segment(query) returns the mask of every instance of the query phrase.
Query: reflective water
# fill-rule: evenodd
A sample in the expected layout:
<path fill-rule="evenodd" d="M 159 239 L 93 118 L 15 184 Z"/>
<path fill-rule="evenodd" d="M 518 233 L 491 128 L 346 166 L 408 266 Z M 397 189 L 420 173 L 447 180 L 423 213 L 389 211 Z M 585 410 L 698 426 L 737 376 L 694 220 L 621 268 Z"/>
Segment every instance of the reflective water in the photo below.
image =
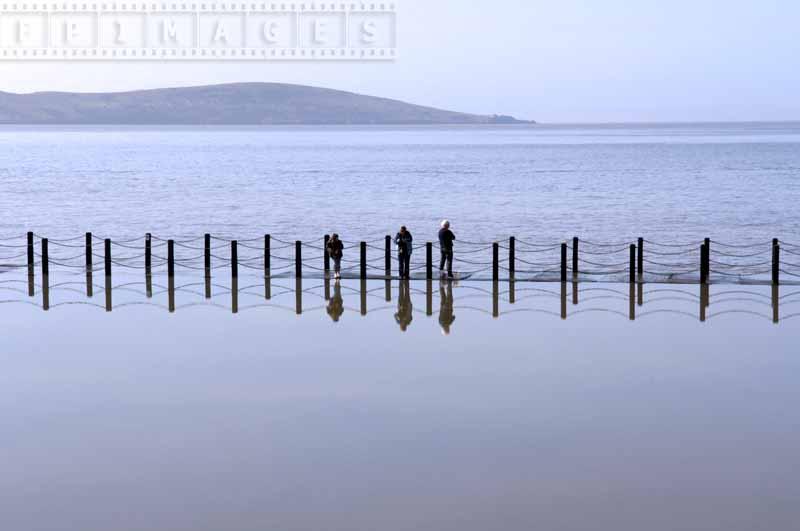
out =
<path fill-rule="evenodd" d="M 335 231 L 351 242 L 394 233 L 404 222 L 419 239 L 433 239 L 439 220 L 449 217 L 460 240 L 489 241 L 511 235 L 535 241 L 559 241 L 577 235 L 588 240 L 617 242 L 643 236 L 662 243 L 696 241 L 706 236 L 732 243 L 767 241 L 774 237 L 800 243 L 800 218 L 795 207 L 800 197 L 800 123 L 732 124 L 410 128 L 314 127 L 280 128 L 0 128 L 0 235 L 31 230 L 54 239 L 92 231 L 101 236 L 124 239 L 149 232 L 178 239 L 208 232 L 242 239 L 269 233 L 307 241 Z"/>
<path fill-rule="evenodd" d="M 49 311 L 42 311 L 41 287 L 29 298 L 26 284 L 3 283 L 0 313 L 2 324 L 0 521 L 5 529 L 80 530 L 412 530 L 559 529 L 564 530 L 791 529 L 798 520 L 800 427 L 796 312 L 800 305 L 800 288 L 749 286 L 693 286 L 642 286 L 631 291 L 627 285 L 549 284 L 475 282 L 330 282 L 275 279 L 266 300 L 264 283 L 241 278 L 236 299 L 226 278 L 214 277 L 209 300 L 202 279 L 175 277 L 172 314 L 168 278 L 154 277 L 150 299 L 143 277 L 114 274 L 110 313 L 101 279 L 88 300 L 81 276 L 49 278 Z"/>

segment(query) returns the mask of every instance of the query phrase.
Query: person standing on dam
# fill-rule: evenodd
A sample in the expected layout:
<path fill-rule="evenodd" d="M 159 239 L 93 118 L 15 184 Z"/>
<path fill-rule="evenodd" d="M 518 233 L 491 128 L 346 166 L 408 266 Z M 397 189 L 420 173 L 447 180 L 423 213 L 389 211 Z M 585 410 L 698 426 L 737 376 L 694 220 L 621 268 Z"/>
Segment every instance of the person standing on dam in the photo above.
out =
<path fill-rule="evenodd" d="M 401 226 L 400 230 L 396 235 L 394 241 L 397 246 L 398 251 L 399 271 L 400 278 L 410 278 L 410 259 L 413 249 L 413 238 L 411 234 L 407 229 L 406 226 Z"/>
<path fill-rule="evenodd" d="M 456 238 L 454 234 L 450 229 L 450 222 L 447 220 L 443 220 L 438 235 L 441 253 L 440 268 L 440 276 L 444 274 L 445 266 L 447 267 L 447 277 L 453 279 L 452 265 L 453 259 L 453 243 Z"/>

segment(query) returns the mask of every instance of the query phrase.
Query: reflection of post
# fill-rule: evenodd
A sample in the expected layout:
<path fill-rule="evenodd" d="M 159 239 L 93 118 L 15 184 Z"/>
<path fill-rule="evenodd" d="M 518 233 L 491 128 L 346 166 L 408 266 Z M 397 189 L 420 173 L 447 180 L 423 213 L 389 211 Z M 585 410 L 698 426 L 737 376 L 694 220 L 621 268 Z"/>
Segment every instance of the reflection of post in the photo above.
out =
<path fill-rule="evenodd" d="M 296 306 L 296 314 L 301 316 L 302 312 L 302 277 L 296 277 L 295 284 Z"/>
<path fill-rule="evenodd" d="M 391 282 L 392 281 L 387 278 L 385 281 L 385 298 L 386 302 L 391 302 Z"/>
<path fill-rule="evenodd" d="M 324 282 L 324 300 L 329 302 L 330 298 L 330 279 L 328 275 L 324 275 L 323 284 Z"/>
<path fill-rule="evenodd" d="M 509 303 L 514 305 L 516 301 L 515 296 L 515 281 L 512 277 L 509 280 Z"/>
<path fill-rule="evenodd" d="M 41 262 L 42 284 L 42 306 L 45 311 L 49 310 L 49 260 L 48 239 L 44 237 L 41 241 Z"/>
<path fill-rule="evenodd" d="M 266 300 L 271 300 L 271 235 L 267 234 L 264 237 L 264 273 L 265 295 Z"/>
<path fill-rule="evenodd" d="M 33 232 L 27 232 L 27 258 L 28 280 L 28 295 L 32 297 L 35 293 L 34 278 L 35 273 L 34 268 L 35 261 L 34 256 L 34 236 Z"/>
<path fill-rule="evenodd" d="M 643 306 L 643 284 L 644 283 L 640 282 L 637 285 L 637 301 L 639 306 Z"/>
<path fill-rule="evenodd" d="M 498 318 L 500 313 L 499 310 L 499 281 L 492 281 L 492 315 L 494 319 Z"/>
<path fill-rule="evenodd" d="M 105 308 L 107 312 L 112 311 L 112 284 L 111 273 L 112 275 L 111 266 L 111 239 L 105 239 L 104 242 L 105 290 Z"/>
<path fill-rule="evenodd" d="M 360 282 L 360 312 L 362 316 L 367 316 L 367 283 L 366 279 L 362 278 Z"/>
<path fill-rule="evenodd" d="M 88 231 L 85 235 L 85 265 L 86 287 L 86 294 L 88 298 L 93 296 L 93 278 L 92 240 L 92 233 Z"/>
<path fill-rule="evenodd" d="M 574 305 L 578 305 L 579 301 L 579 284 L 577 281 L 573 281 L 572 284 L 572 304 Z"/>
<path fill-rule="evenodd" d="M 561 282 L 560 287 L 560 311 L 561 319 L 564 320 L 567 318 L 567 282 Z"/>
<path fill-rule="evenodd" d="M 778 284 L 774 284 L 772 287 L 772 295 L 771 293 L 773 316 L 773 322 L 777 324 L 780 320 L 779 311 L 780 298 L 779 297 L 779 289 L 780 289 Z"/>
<path fill-rule="evenodd" d="M 233 277 L 231 283 L 231 308 L 233 314 L 238 314 L 238 277 Z"/>
<path fill-rule="evenodd" d="M 432 316 L 433 311 L 432 308 L 432 280 L 428 279 L 426 282 L 426 316 Z"/>
<path fill-rule="evenodd" d="M 175 281 L 174 276 L 168 276 L 168 311 L 173 314 L 175 310 Z"/>
<path fill-rule="evenodd" d="M 151 244 L 152 238 L 150 233 L 145 234 L 145 269 L 146 297 L 151 299 L 152 295 L 152 275 L 151 248 Z"/>
<path fill-rule="evenodd" d="M 631 321 L 635 321 L 636 311 L 636 291 L 635 284 L 631 283 L 629 286 L 629 318 Z"/>
<path fill-rule="evenodd" d="M 700 321 L 705 323 L 706 319 L 706 309 L 709 303 L 709 286 L 706 284 L 700 284 Z"/>

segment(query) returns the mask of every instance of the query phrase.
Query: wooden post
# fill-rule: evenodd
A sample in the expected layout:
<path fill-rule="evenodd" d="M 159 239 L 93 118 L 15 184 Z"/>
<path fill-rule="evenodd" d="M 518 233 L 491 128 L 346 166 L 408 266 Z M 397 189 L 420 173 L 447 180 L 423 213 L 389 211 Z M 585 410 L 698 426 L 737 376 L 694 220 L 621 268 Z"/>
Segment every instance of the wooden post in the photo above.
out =
<path fill-rule="evenodd" d="M 433 276 L 433 263 L 432 252 L 432 242 L 426 242 L 426 280 L 432 280 Z"/>
<path fill-rule="evenodd" d="M 146 233 L 145 238 L 145 263 L 146 297 L 151 299 L 152 295 L 152 258 L 151 245 L 152 237 L 151 233 Z"/>
<path fill-rule="evenodd" d="M 111 249 L 111 239 L 104 239 L 104 264 L 105 276 L 110 277 L 112 273 L 112 269 L 111 264 L 112 264 Z"/>
<path fill-rule="evenodd" d="M 167 255 L 168 273 L 168 277 L 172 278 L 175 274 L 175 265 L 174 244 L 174 240 L 170 239 L 167 243 Z"/>
<path fill-rule="evenodd" d="M 644 273 L 644 262 L 643 258 L 644 244 L 644 238 L 639 237 L 637 243 L 638 247 L 637 258 L 637 271 L 640 278 L 642 278 Z"/>
<path fill-rule="evenodd" d="M 360 279 L 365 280 L 367 276 L 367 246 L 366 242 L 361 241 L 360 244 Z"/>
<path fill-rule="evenodd" d="M 265 293 L 265 300 L 271 300 L 271 235 L 267 234 L 264 237 L 264 271 Z"/>
<path fill-rule="evenodd" d="M 34 279 L 35 271 L 34 272 L 35 264 L 34 239 L 34 232 L 27 232 L 27 259 L 28 281 L 28 295 L 32 297 L 35 293 Z"/>
<path fill-rule="evenodd" d="M 231 243 L 231 273 L 232 279 L 238 279 L 238 242 L 234 239 Z"/>
<path fill-rule="evenodd" d="M 700 250 L 700 284 L 707 284 L 708 276 L 706 270 L 707 247 L 705 243 L 702 243 Z"/>
<path fill-rule="evenodd" d="M 49 259 L 48 238 L 42 238 L 41 243 L 41 262 L 42 284 L 42 304 L 44 311 L 49 310 Z"/>
<path fill-rule="evenodd" d="M 573 278 L 578 277 L 579 267 L 579 238 L 574 236 L 572 244 L 572 268 Z"/>
<path fill-rule="evenodd" d="M 328 243 L 330 240 L 330 235 L 326 234 L 323 239 L 323 267 L 326 277 L 330 270 L 330 258 L 328 250 Z"/>
<path fill-rule="evenodd" d="M 302 241 L 295 241 L 295 278 L 302 278 Z"/>
<path fill-rule="evenodd" d="M 211 278 L 211 235 L 207 233 L 204 236 L 204 274 L 205 278 Z"/>
<path fill-rule="evenodd" d="M 711 242 L 710 238 L 704 238 L 705 252 L 705 273 L 706 281 L 708 282 L 710 275 L 710 246 Z"/>
<path fill-rule="evenodd" d="M 493 242 L 492 247 L 492 278 L 493 282 L 499 282 L 499 245 L 497 242 Z"/>
<path fill-rule="evenodd" d="M 385 275 L 387 279 L 391 277 L 391 236 L 386 234 L 385 241 Z M 389 299 L 386 300 L 391 300 L 389 294 Z"/>
<path fill-rule="evenodd" d="M 41 243 L 41 272 L 43 276 L 49 275 L 49 243 L 48 238 L 42 238 Z"/>
<path fill-rule="evenodd" d="M 509 237 L 509 279 L 512 280 L 515 278 L 515 242 L 516 240 L 514 236 Z"/>
<path fill-rule="evenodd" d="M 566 283 L 567 279 L 567 245 L 564 241 L 561 245 L 561 264 L 560 279 L 562 283 Z"/>
<path fill-rule="evenodd" d="M 85 235 L 85 266 L 86 288 L 86 293 L 87 297 L 93 297 L 93 286 L 92 271 L 93 267 L 92 246 L 92 233 L 88 231 Z"/>
<path fill-rule="evenodd" d="M 104 277 L 105 285 L 104 283 L 105 301 L 105 309 L 108 313 L 112 311 L 112 280 L 111 273 L 112 275 L 111 264 L 111 239 L 104 239 L 104 270 L 105 274 Z"/>
<path fill-rule="evenodd" d="M 777 240 L 774 240 L 772 250 L 772 284 L 776 286 L 780 284 L 779 276 L 780 272 L 780 247 L 777 242 Z"/>
<path fill-rule="evenodd" d="M 636 277 L 636 245 L 632 244 L 630 246 L 630 251 L 629 274 L 629 281 L 631 284 L 635 283 Z"/>
<path fill-rule="evenodd" d="M 211 235 L 207 233 L 204 236 L 204 295 L 206 299 L 210 299 L 212 297 L 211 288 Z"/>

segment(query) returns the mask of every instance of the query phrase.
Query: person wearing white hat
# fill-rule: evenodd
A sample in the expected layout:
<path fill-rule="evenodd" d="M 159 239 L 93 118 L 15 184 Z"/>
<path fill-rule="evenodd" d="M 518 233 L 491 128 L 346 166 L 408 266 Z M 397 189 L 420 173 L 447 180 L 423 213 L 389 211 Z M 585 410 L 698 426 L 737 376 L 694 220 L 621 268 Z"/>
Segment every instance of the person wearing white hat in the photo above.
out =
<path fill-rule="evenodd" d="M 440 275 L 444 275 L 445 265 L 447 268 L 447 274 L 448 278 L 453 278 L 452 266 L 453 256 L 453 243 L 456 238 L 454 234 L 450 229 L 450 222 L 447 220 L 443 220 L 438 235 L 441 253 L 440 268 Z"/>

